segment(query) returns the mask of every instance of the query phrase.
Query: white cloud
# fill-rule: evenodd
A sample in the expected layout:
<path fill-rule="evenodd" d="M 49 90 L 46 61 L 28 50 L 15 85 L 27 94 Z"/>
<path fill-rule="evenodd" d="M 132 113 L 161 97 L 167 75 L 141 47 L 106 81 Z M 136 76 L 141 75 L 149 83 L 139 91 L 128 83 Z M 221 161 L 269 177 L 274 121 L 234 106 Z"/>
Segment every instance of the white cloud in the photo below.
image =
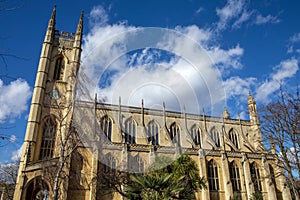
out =
<path fill-rule="evenodd" d="M 92 80 L 97 84 L 102 83 L 101 87 L 94 86 L 89 89 L 93 92 L 97 92 L 99 97 L 111 103 L 118 103 L 118 97 L 122 96 L 122 104 L 139 106 L 142 98 L 145 100 L 145 107 L 156 107 L 161 108 L 162 102 L 166 102 L 166 108 L 179 111 L 185 106 L 188 112 L 197 113 L 202 106 L 211 111 L 222 112 L 226 96 L 222 81 L 221 71 L 227 74 L 233 69 L 237 69 L 242 67 L 240 60 L 244 50 L 238 45 L 228 49 L 224 49 L 219 45 L 214 45 L 215 37 L 214 33 L 209 29 L 202 29 L 194 25 L 184 27 L 178 26 L 173 29 L 153 28 L 145 28 L 130 26 L 125 24 L 101 25 L 94 24 L 91 32 L 84 36 L 83 55 L 83 71 Z M 165 59 L 166 51 L 170 59 Z"/>
<path fill-rule="evenodd" d="M 273 68 L 274 72 L 270 75 L 269 79 L 264 82 L 257 88 L 256 93 L 256 99 L 260 101 L 267 102 L 268 100 L 268 96 L 273 93 L 280 88 L 280 86 L 285 80 L 285 79 L 293 77 L 297 72 L 299 68 L 297 59 L 292 58 L 287 60 L 282 61 L 279 65 Z"/>
<path fill-rule="evenodd" d="M 105 10 L 102 6 L 96 6 L 92 8 L 91 13 L 90 11 L 88 18 L 89 16 L 89 23 L 91 27 L 92 25 L 92 27 L 97 25 L 98 26 L 103 26 L 107 24 L 109 19 L 108 15 Z"/>
<path fill-rule="evenodd" d="M 289 40 L 291 43 L 296 43 L 300 42 L 300 33 L 298 33 L 294 34 L 291 38 L 290 36 Z"/>
<path fill-rule="evenodd" d="M 21 79 L 18 79 L 14 81 L 9 83 L 8 85 L 4 85 L 3 81 L 0 78 L 0 123 L 4 123 L 8 120 L 12 121 L 17 117 L 18 117 L 25 111 L 26 111 L 28 106 L 27 103 L 31 95 L 31 91 L 29 86 L 27 82 Z"/>
<path fill-rule="evenodd" d="M 11 156 L 11 160 L 14 161 L 18 161 L 20 159 L 22 155 L 23 145 L 17 150 L 12 152 Z"/>
<path fill-rule="evenodd" d="M 226 4 L 223 8 L 218 8 L 217 7 L 216 12 L 219 18 L 219 22 L 218 22 L 217 26 L 219 30 L 225 29 L 229 21 L 233 19 L 238 17 L 243 11 L 245 5 L 245 1 L 243 0 L 228 0 Z M 243 16 L 244 18 L 247 16 Z"/>
<path fill-rule="evenodd" d="M 225 90 L 226 90 L 226 94 L 230 97 L 244 95 L 244 96 L 248 95 L 250 88 L 253 85 L 255 85 L 256 79 L 257 78 L 252 77 L 243 79 L 239 77 L 235 76 L 229 78 L 223 82 Z"/>
<path fill-rule="evenodd" d="M 242 63 L 241 65 L 240 59 L 243 54 L 244 50 L 238 45 L 236 45 L 236 46 L 230 49 L 226 50 L 219 48 L 221 47 L 215 46 L 214 46 L 208 50 L 208 52 L 213 61 L 216 65 L 220 66 L 220 68 L 223 72 L 229 68 L 231 67 L 235 69 L 239 69 L 242 68 Z"/>
<path fill-rule="evenodd" d="M 240 27 L 244 22 L 248 21 L 254 12 L 252 11 L 253 12 L 249 12 L 245 9 L 242 13 L 240 17 L 233 23 L 232 27 L 235 28 L 240 28 Z"/>
<path fill-rule="evenodd" d="M 280 18 L 279 20 L 277 17 L 270 15 L 265 16 L 265 17 L 260 14 L 259 13 L 256 17 L 255 21 L 254 22 L 255 24 L 260 25 L 264 24 L 269 23 L 275 24 L 280 22 Z"/>
<path fill-rule="evenodd" d="M 11 135 L 9 141 L 12 143 L 14 143 L 16 140 L 17 139 L 15 135 Z"/>
<path fill-rule="evenodd" d="M 204 10 L 203 7 L 199 7 L 196 11 L 195 14 L 199 14 L 200 13 Z"/>

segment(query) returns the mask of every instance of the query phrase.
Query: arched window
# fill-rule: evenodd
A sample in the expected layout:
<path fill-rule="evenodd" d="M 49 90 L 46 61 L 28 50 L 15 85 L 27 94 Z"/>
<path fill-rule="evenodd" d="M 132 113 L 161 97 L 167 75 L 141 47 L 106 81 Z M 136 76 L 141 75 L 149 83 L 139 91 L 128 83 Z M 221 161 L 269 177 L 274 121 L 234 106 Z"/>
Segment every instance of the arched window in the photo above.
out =
<path fill-rule="evenodd" d="M 116 161 L 114 157 L 109 153 L 106 155 L 105 156 L 105 160 L 103 164 L 103 172 L 106 174 L 110 174 L 115 173 L 116 169 Z"/>
<path fill-rule="evenodd" d="M 169 134 L 171 141 L 172 139 L 173 144 L 174 144 L 178 143 L 176 144 L 180 145 L 180 139 L 179 141 L 180 135 L 180 127 L 175 123 L 177 122 L 175 122 L 171 124 Z"/>
<path fill-rule="evenodd" d="M 100 125 L 101 133 L 100 131 L 101 137 L 100 135 L 101 141 L 106 142 L 111 142 L 112 128 L 112 121 L 106 114 L 101 120 Z"/>
<path fill-rule="evenodd" d="M 195 125 L 193 125 L 191 129 L 191 136 L 195 144 L 200 146 L 201 148 L 201 129 Z"/>
<path fill-rule="evenodd" d="M 137 156 L 130 156 L 129 159 L 128 165 L 128 169 L 130 173 L 144 173 L 144 163 L 142 159 L 139 155 L 135 155 Z"/>
<path fill-rule="evenodd" d="M 220 133 L 214 126 L 211 130 L 211 135 L 212 139 L 215 143 L 216 147 L 220 147 Z"/>
<path fill-rule="evenodd" d="M 56 60 L 55 67 L 53 76 L 53 80 L 62 80 L 63 76 L 64 68 L 64 61 L 63 57 L 60 57 Z"/>
<path fill-rule="evenodd" d="M 250 169 L 251 179 L 254 185 L 255 192 L 256 191 L 260 191 L 258 192 L 262 191 L 262 188 L 261 183 L 259 170 L 257 164 L 254 162 L 250 164 Z"/>
<path fill-rule="evenodd" d="M 278 191 L 276 183 L 275 174 L 274 169 L 269 163 L 270 176 L 270 180 L 271 178 L 272 184 L 273 184 L 275 189 L 277 190 L 275 191 Z"/>
<path fill-rule="evenodd" d="M 234 192 L 237 191 L 241 191 L 241 185 L 240 178 L 239 169 L 237 165 L 234 161 L 232 161 L 229 166 L 230 173 L 230 177 L 232 185 L 233 190 Z"/>
<path fill-rule="evenodd" d="M 208 161 L 207 166 L 207 173 L 209 185 L 209 189 L 212 191 L 218 191 L 219 189 L 219 185 L 218 170 L 218 166 L 216 162 L 212 159 L 213 160 Z"/>
<path fill-rule="evenodd" d="M 239 145 L 237 132 L 232 129 L 229 131 L 229 137 L 230 141 L 234 144 L 237 149 L 239 149 Z"/>
<path fill-rule="evenodd" d="M 158 133 L 159 131 L 157 123 L 154 120 L 148 123 L 148 141 L 151 141 L 152 143 L 152 145 L 157 145 L 159 144 L 158 139 Z"/>
<path fill-rule="evenodd" d="M 129 119 L 125 121 L 125 143 L 134 144 L 136 143 L 136 122 L 131 118 L 129 118 Z"/>
<path fill-rule="evenodd" d="M 56 125 L 55 118 L 54 120 L 51 116 L 44 121 L 44 125 L 43 129 L 41 145 L 40 149 L 40 153 L 39 158 L 40 160 L 52 158 L 53 156 L 54 148 L 55 144 L 56 132 Z"/>

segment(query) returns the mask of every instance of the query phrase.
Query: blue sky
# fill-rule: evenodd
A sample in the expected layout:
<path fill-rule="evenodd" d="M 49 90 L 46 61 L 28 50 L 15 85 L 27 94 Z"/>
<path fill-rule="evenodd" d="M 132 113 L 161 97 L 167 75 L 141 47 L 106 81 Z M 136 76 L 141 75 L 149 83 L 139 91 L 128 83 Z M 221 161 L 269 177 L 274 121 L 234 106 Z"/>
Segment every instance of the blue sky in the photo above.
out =
<path fill-rule="evenodd" d="M 233 118 L 240 112 L 242 117 L 247 119 L 247 93 L 251 90 L 259 105 L 270 102 L 280 83 L 292 90 L 299 82 L 300 28 L 299 16 L 300 2 L 296 1 L 271 0 L 261 1 L 239 1 L 235 0 L 219 1 L 196 1 L 190 0 L 166 1 L 127 1 L 123 0 L 103 1 L 79 1 L 63 0 L 59 1 L 11 0 L 0 4 L 0 8 L 18 7 L 12 10 L 0 10 L 1 33 L 0 38 L 0 54 L 13 55 L 18 57 L 2 56 L 0 62 L 0 133 L 12 136 L 11 141 L 1 149 L 0 162 L 10 161 L 22 145 L 26 127 L 26 123 L 41 47 L 48 21 L 54 5 L 57 5 L 57 29 L 70 32 L 75 32 L 81 10 L 85 12 L 84 22 L 83 71 L 98 85 L 92 89 L 109 102 L 116 103 L 118 96 L 122 96 L 123 104 L 138 105 L 144 97 L 146 107 L 160 108 L 164 100 L 168 109 L 182 111 L 183 106 L 190 112 L 198 113 L 203 107 L 214 115 L 219 116 L 225 104 Z M 163 40 L 156 40 L 154 35 L 169 36 Z M 205 52 L 206 57 L 198 60 L 194 57 Z M 207 67 L 203 65 L 207 57 L 210 63 Z M 147 45 L 148 40 L 152 42 L 151 49 Z M 212 99 L 207 102 L 207 93 Z M 212 103 L 217 108 L 212 112 Z M 193 71 L 192 65 L 199 71 Z M 130 44 L 137 47 L 129 48 Z M 110 38 L 113 34 L 119 36 Z M 115 48 L 122 47 L 124 51 Z"/>

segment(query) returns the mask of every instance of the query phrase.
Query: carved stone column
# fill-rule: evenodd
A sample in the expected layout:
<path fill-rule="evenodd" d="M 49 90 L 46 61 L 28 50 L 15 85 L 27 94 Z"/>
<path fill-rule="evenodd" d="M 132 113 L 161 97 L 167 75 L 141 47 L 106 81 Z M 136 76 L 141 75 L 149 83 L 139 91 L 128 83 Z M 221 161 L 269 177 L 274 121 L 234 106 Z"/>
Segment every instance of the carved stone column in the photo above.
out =
<path fill-rule="evenodd" d="M 264 181 L 268 198 L 268 199 L 273 200 L 277 198 L 276 195 L 276 191 L 274 187 L 274 184 L 272 184 L 272 180 L 270 174 L 270 172 L 266 157 L 264 156 L 263 155 L 261 162 L 262 162 L 262 166 L 263 176 L 264 177 L 263 181 Z"/>
<path fill-rule="evenodd" d="M 97 178 L 98 166 L 98 162 L 99 158 L 98 160 L 99 152 L 97 148 L 96 148 L 93 153 L 92 161 L 91 174 L 91 182 L 92 180 L 90 191 L 90 200 L 96 200 L 97 183 Z"/>
<path fill-rule="evenodd" d="M 200 177 L 204 177 L 206 181 L 207 185 L 207 189 L 202 188 L 201 191 L 202 200 L 210 200 L 209 187 L 208 183 L 207 170 L 206 166 L 205 151 L 202 149 L 200 149 L 199 152 L 199 173 Z"/>
<path fill-rule="evenodd" d="M 227 156 L 225 152 L 223 152 L 221 156 L 222 160 L 222 169 L 223 181 L 225 193 L 225 198 L 226 200 L 230 200 L 231 196 L 233 196 L 232 183 L 231 185 L 229 170 L 228 161 Z"/>
<path fill-rule="evenodd" d="M 249 161 L 245 153 L 243 153 L 243 170 L 245 179 L 246 191 L 248 199 L 251 199 L 251 196 L 254 192 L 253 184 L 251 178 L 250 172 L 250 168 Z"/>

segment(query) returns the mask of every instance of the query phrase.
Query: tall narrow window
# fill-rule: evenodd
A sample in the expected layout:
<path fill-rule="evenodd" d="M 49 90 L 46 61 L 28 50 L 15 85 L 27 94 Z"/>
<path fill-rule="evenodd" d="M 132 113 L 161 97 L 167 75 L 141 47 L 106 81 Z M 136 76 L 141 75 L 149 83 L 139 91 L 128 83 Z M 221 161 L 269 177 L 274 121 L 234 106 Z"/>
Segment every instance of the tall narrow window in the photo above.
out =
<path fill-rule="evenodd" d="M 233 190 L 234 192 L 239 191 L 241 191 L 241 187 L 240 178 L 239 169 L 236 163 L 234 162 L 235 161 L 231 162 L 229 166 L 230 172 L 230 177 L 232 185 Z"/>
<path fill-rule="evenodd" d="M 236 132 L 236 130 L 235 132 L 232 128 L 229 132 L 229 137 L 230 141 L 234 144 L 237 149 L 239 148 L 238 136 Z"/>
<path fill-rule="evenodd" d="M 53 156 L 54 148 L 55 144 L 56 132 L 56 123 L 54 119 L 50 117 L 45 120 L 43 129 L 41 145 L 40 149 L 40 153 L 39 158 L 40 160 L 52 158 Z"/>
<path fill-rule="evenodd" d="M 131 118 L 129 118 L 129 119 L 125 121 L 125 142 L 129 144 L 135 144 L 136 142 L 136 125 L 135 121 Z"/>
<path fill-rule="evenodd" d="M 63 76 L 64 68 L 64 62 L 63 57 L 59 57 L 56 61 L 54 73 L 53 78 L 53 80 L 62 80 Z"/>
<path fill-rule="evenodd" d="M 214 160 L 213 159 L 209 161 L 208 160 L 207 169 L 208 170 L 207 173 L 208 173 L 207 176 L 208 176 L 209 188 L 212 191 L 218 191 L 219 189 L 219 185 L 218 170 L 218 166 Z"/>
<path fill-rule="evenodd" d="M 129 172 L 134 173 L 144 173 L 144 163 L 142 159 L 139 155 L 135 155 L 137 156 L 131 156 L 130 155 L 128 164 Z"/>
<path fill-rule="evenodd" d="M 257 164 L 254 162 L 250 164 L 250 169 L 251 177 L 252 183 L 253 181 L 255 191 L 260 191 L 258 192 L 262 191 L 262 188 L 261 183 L 259 170 Z"/>
<path fill-rule="evenodd" d="M 150 123 L 149 121 L 148 128 L 148 141 L 151 141 L 152 145 L 157 145 L 159 144 L 158 139 L 158 131 L 159 131 L 157 123 L 154 122 L 156 121 L 151 121 Z"/>
<path fill-rule="evenodd" d="M 216 147 L 220 147 L 220 134 L 218 130 L 214 127 L 211 129 L 211 135 L 212 139 L 215 143 Z"/>
<path fill-rule="evenodd" d="M 101 128 L 100 132 L 101 136 L 100 134 L 101 141 L 106 142 L 111 142 L 112 126 L 112 121 L 106 114 L 101 120 L 100 127 L 101 125 L 100 129 Z"/>
<path fill-rule="evenodd" d="M 275 191 L 278 191 L 276 183 L 275 174 L 274 169 L 269 163 L 270 176 L 270 180 L 271 178 L 272 184 L 273 184 L 275 189 L 277 190 Z"/>
<path fill-rule="evenodd" d="M 201 146 L 201 129 L 195 125 L 193 125 L 191 129 L 191 136 L 195 144 Z"/>
<path fill-rule="evenodd" d="M 176 122 L 175 122 L 171 124 L 169 134 L 171 141 L 172 139 L 173 144 L 176 144 L 176 142 L 179 146 L 180 144 L 180 139 L 179 141 L 180 135 L 180 129 L 178 125 L 177 126 Z"/>
<path fill-rule="evenodd" d="M 105 162 L 103 164 L 103 172 L 107 174 L 110 174 L 115 173 L 116 169 L 116 161 L 113 156 L 109 153 L 106 155 L 105 156 Z"/>

